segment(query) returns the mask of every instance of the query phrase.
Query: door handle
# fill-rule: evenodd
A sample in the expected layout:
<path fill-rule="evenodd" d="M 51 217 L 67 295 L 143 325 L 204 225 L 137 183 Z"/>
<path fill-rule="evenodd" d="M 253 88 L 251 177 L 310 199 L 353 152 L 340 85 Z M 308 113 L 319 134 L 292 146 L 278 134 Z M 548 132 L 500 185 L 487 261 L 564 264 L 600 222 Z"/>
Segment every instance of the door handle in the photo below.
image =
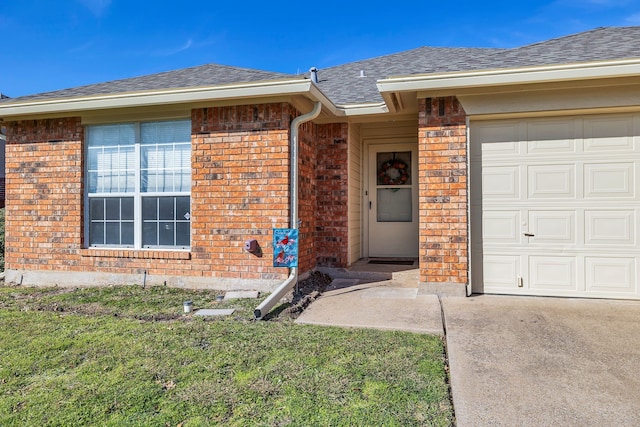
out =
<path fill-rule="evenodd" d="M 369 208 L 371 211 L 372 207 L 372 203 L 373 202 L 369 201 Z"/>
<path fill-rule="evenodd" d="M 529 237 L 534 237 L 535 235 L 536 234 L 528 233 L 524 233 L 524 236 Z"/>

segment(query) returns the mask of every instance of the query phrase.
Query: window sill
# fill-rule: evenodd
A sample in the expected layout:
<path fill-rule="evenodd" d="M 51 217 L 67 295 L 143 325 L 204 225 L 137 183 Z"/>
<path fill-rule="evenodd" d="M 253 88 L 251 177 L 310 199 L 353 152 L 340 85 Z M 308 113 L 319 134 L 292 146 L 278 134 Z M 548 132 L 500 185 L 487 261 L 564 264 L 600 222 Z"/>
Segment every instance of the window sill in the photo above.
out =
<path fill-rule="evenodd" d="M 89 248 L 87 249 L 81 249 L 79 254 L 83 257 L 94 257 L 117 258 L 155 259 L 191 260 L 191 252 L 187 251 L 165 250 L 154 250 L 144 249 L 140 250 L 132 249 L 105 249 Z"/>

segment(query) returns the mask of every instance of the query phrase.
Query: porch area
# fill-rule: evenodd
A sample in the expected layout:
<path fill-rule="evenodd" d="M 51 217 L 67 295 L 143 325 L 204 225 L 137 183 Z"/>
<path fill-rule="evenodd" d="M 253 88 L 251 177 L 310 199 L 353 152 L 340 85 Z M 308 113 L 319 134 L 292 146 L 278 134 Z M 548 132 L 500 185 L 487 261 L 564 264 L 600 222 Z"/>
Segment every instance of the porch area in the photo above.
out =
<path fill-rule="evenodd" d="M 419 271 L 417 258 L 363 258 L 354 263 L 349 269 L 319 269 L 335 278 L 322 296 L 307 308 L 296 321 L 297 323 L 349 327 L 363 327 L 393 330 L 401 330 L 420 333 L 443 334 L 443 327 L 439 300 L 437 295 L 421 294 L 419 290 Z"/>

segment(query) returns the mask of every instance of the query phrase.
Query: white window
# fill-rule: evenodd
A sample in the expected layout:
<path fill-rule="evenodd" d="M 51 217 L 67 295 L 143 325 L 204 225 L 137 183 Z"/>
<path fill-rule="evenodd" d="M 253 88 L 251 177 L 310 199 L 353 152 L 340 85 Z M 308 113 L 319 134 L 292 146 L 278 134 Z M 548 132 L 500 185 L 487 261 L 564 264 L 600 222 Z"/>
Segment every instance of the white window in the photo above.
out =
<path fill-rule="evenodd" d="M 87 127 L 87 221 L 86 234 L 89 247 L 174 248 L 190 248 L 191 124 L 188 120 L 175 121 L 96 125 Z"/>

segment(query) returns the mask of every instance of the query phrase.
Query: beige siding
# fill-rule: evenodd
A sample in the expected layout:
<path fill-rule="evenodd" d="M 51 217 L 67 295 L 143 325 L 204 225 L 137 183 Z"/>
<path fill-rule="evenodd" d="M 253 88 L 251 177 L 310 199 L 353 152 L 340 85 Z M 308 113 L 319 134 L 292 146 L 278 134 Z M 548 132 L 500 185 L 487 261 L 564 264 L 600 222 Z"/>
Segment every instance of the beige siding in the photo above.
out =
<path fill-rule="evenodd" d="M 399 121 L 376 123 L 371 123 L 363 124 L 361 130 L 361 137 L 366 142 L 369 140 L 385 140 L 385 142 L 417 142 L 417 129 L 418 125 L 416 120 Z"/>
<path fill-rule="evenodd" d="M 349 218 L 349 265 L 360 259 L 362 252 L 362 187 L 362 148 L 359 124 L 353 124 L 349 126 L 349 135 L 348 139 L 349 143 L 349 176 L 349 192 L 348 196 L 349 204 L 348 212 Z"/>

